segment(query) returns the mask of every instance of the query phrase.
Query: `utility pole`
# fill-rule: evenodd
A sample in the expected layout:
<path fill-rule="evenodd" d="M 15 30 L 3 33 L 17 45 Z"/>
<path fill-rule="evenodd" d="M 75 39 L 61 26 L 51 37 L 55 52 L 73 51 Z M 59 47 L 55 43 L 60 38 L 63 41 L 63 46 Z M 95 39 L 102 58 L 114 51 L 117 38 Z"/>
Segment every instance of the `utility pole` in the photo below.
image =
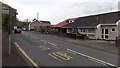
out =
<path fill-rule="evenodd" d="M 11 55 L 11 44 L 12 40 L 11 42 L 12 38 L 12 9 L 13 8 L 9 7 L 9 13 L 10 17 L 9 22 L 9 55 Z"/>

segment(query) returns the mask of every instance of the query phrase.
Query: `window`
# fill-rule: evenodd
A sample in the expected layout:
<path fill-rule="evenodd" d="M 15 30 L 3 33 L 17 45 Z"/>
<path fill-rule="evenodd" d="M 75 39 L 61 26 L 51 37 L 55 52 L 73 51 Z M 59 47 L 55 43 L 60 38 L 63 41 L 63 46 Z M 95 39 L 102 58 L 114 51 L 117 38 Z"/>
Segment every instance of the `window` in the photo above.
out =
<path fill-rule="evenodd" d="M 105 29 L 105 34 L 109 34 L 108 31 L 109 33 L 108 29 Z"/>
<path fill-rule="evenodd" d="M 115 29 L 111 29 L 111 32 L 115 32 Z"/>
<path fill-rule="evenodd" d="M 82 29 L 80 29 L 81 31 L 82 33 Z"/>
<path fill-rule="evenodd" d="M 81 29 L 80 28 L 81 32 L 86 32 L 86 30 L 85 29 Z"/>
<path fill-rule="evenodd" d="M 88 29 L 88 33 L 95 33 L 95 29 Z"/>
<path fill-rule="evenodd" d="M 73 20 L 67 20 L 67 23 L 73 23 L 75 21 Z"/>
<path fill-rule="evenodd" d="M 108 35 L 105 35 L 105 39 L 108 39 Z"/>
<path fill-rule="evenodd" d="M 104 29 L 102 29 L 102 34 L 104 34 Z"/>
<path fill-rule="evenodd" d="M 85 32 L 85 29 L 83 29 L 83 32 Z"/>

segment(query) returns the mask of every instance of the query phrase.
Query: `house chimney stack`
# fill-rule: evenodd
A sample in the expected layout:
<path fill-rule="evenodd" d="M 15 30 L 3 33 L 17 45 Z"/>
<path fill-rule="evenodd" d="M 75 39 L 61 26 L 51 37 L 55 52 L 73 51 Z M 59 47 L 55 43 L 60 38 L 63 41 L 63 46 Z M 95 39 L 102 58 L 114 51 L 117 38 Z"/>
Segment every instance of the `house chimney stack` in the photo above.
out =
<path fill-rule="evenodd" d="M 39 13 L 37 13 L 37 20 L 39 20 Z"/>

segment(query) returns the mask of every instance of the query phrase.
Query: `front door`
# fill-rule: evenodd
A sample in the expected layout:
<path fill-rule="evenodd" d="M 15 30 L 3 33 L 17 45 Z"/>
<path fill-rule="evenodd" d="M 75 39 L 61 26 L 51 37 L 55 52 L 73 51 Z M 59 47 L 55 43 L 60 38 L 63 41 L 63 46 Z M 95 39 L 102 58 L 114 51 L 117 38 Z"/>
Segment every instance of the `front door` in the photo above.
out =
<path fill-rule="evenodd" d="M 108 39 L 109 35 L 109 33 L 108 29 L 102 29 L 102 39 Z"/>

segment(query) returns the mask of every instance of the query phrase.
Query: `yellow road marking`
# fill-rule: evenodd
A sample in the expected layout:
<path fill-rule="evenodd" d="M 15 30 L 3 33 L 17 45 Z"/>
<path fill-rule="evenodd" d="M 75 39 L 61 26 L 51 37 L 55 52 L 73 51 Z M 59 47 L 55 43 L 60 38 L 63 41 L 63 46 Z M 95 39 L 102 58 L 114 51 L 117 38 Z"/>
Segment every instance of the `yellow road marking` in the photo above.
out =
<path fill-rule="evenodd" d="M 55 48 L 59 48 L 59 47 L 54 45 L 53 47 Z"/>
<path fill-rule="evenodd" d="M 67 55 L 67 53 L 64 53 L 64 54 L 61 52 L 53 52 L 52 54 L 64 60 L 68 60 L 72 59 L 72 57 Z"/>
<path fill-rule="evenodd" d="M 63 57 L 58 55 L 54 53 L 51 53 L 54 55 L 64 60 L 70 60 L 70 58 L 65 58 L 67 57 L 63 58 Z"/>
<path fill-rule="evenodd" d="M 45 46 L 37 46 L 43 50 L 50 50 L 50 48 Z"/>
<path fill-rule="evenodd" d="M 58 60 L 62 62 L 63 62 L 63 61 L 54 56 L 50 53 L 47 54 L 52 57 L 53 57 L 53 58 Z"/>
<path fill-rule="evenodd" d="M 65 57 L 72 58 L 72 57 L 67 55 L 67 53 L 63 52 L 56 52 L 56 54 L 60 54 L 60 55 Z"/>
<path fill-rule="evenodd" d="M 14 43 L 16 46 L 24 56 L 28 59 L 31 64 L 37 68 L 41 68 L 28 56 L 26 53 L 17 43 Z"/>

